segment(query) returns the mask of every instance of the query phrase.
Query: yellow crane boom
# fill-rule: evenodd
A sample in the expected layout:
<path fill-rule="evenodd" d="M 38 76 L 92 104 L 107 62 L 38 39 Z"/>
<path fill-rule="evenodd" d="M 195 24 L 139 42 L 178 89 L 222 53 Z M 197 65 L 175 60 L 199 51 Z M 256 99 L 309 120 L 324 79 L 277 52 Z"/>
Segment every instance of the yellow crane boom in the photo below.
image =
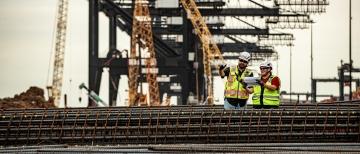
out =
<path fill-rule="evenodd" d="M 207 100 L 208 104 L 213 104 L 213 93 L 212 82 L 211 65 L 212 61 L 215 65 L 215 67 L 219 67 L 215 63 L 215 61 L 219 61 L 220 60 L 222 64 L 223 62 L 223 58 L 221 52 L 218 47 L 216 43 L 212 40 L 212 35 L 207 26 L 204 19 L 201 15 L 199 9 L 198 9 L 194 0 L 180 0 L 181 3 L 183 7 L 187 14 L 188 20 L 189 18 L 193 26 L 197 36 L 199 37 L 202 44 L 203 56 L 204 71 L 205 71 L 207 87 L 207 96 L 208 96 Z"/>

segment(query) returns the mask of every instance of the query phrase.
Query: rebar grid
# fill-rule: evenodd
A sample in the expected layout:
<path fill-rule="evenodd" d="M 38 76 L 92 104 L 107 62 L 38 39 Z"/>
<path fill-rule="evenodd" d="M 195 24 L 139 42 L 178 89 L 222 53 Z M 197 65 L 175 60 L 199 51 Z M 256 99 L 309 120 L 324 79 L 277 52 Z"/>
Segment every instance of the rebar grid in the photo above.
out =
<path fill-rule="evenodd" d="M 64 145 L 53 145 L 31 146 L 9 147 L 0 147 L 0 153 L 59 153 L 105 153 L 166 153 L 203 152 L 209 153 L 210 152 L 240 152 L 265 153 L 263 152 L 284 153 L 337 153 L 341 152 L 352 153 L 360 153 L 360 143 L 241 143 L 239 144 L 168 144 L 164 145 L 154 144 L 147 145 L 143 144 L 129 145 L 109 145 L 103 146 L 95 145 L 91 146 L 87 145 L 83 146 L 73 145 L 74 146 Z"/>
<path fill-rule="evenodd" d="M 97 144 L 101 145 L 128 144 L 167 144 L 190 143 L 202 144 L 215 143 L 271 143 L 324 142 L 360 142 L 360 104 L 343 104 L 341 105 L 291 105 L 283 106 L 278 109 L 256 109 L 248 108 L 244 110 L 225 110 L 220 106 L 192 106 L 158 107 L 151 108 L 137 107 L 128 108 L 124 107 L 104 108 L 83 108 L 49 109 L 5 110 L 0 111 L 0 145 L 25 145 L 48 144 L 71 144 L 88 145 Z"/>

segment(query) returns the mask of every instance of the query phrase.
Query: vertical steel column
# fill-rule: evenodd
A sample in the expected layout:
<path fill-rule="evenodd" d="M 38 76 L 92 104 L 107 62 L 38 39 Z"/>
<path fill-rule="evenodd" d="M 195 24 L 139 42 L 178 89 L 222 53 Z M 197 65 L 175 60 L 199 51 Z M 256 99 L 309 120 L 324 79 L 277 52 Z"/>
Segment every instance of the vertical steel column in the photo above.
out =
<path fill-rule="evenodd" d="M 290 86 L 290 93 L 289 91 L 290 95 L 290 103 L 292 103 L 292 47 L 290 44 L 290 53 L 289 58 L 290 56 L 289 60 L 290 58 L 290 67 L 289 78 L 290 78 L 289 80 L 290 84 L 289 82 Z"/>
<path fill-rule="evenodd" d="M 120 77 L 120 73 L 116 73 L 115 69 L 111 67 L 109 67 L 109 106 L 116 106 L 117 95 L 118 91 Z M 109 17 L 109 50 L 110 54 L 117 52 L 116 45 L 117 38 L 116 35 L 117 35 L 116 30 L 116 15 L 115 15 L 111 13 Z M 109 57 L 107 58 L 113 58 L 111 57 L 107 56 Z"/>
<path fill-rule="evenodd" d="M 102 69 L 103 68 L 99 67 L 98 61 L 99 39 L 98 41 L 99 13 L 99 5 L 100 5 L 98 0 L 89 0 L 89 79 L 89 85 L 89 89 L 94 91 L 95 93 L 99 94 L 100 83 L 101 79 Z M 95 103 L 91 101 L 90 97 L 88 106 L 95 106 Z"/>
<path fill-rule="evenodd" d="M 338 68 L 339 82 L 339 100 L 342 101 L 344 100 L 344 85 L 345 81 L 344 77 L 345 79 L 344 74 L 344 66 L 342 62 L 341 61 L 341 65 L 339 69 Z"/>
<path fill-rule="evenodd" d="M 204 57 L 203 54 L 204 54 L 202 50 L 198 49 L 202 46 L 201 45 L 198 41 L 195 45 L 194 49 L 197 54 L 197 61 L 199 66 L 198 73 L 199 95 L 200 96 L 198 100 L 201 101 L 205 100 L 206 99 L 205 94 L 206 96 L 206 91 L 205 89 L 206 85 L 204 67 L 203 61 Z M 198 39 L 197 37 L 196 39 Z"/>
<path fill-rule="evenodd" d="M 352 1 L 350 0 L 349 1 L 349 66 L 350 64 L 349 73 L 349 78 L 350 76 L 349 83 L 350 81 L 349 90 L 349 100 L 352 100 L 352 33 L 351 35 L 352 31 L 352 20 L 351 5 Z"/>
<path fill-rule="evenodd" d="M 187 100 L 190 92 L 196 92 L 196 86 L 188 86 L 191 85 L 196 85 L 194 84 L 196 83 L 191 81 L 196 81 L 195 74 L 192 73 L 194 69 L 192 65 L 191 64 L 193 63 L 189 63 L 188 59 L 188 55 L 190 51 L 194 51 L 194 37 L 192 33 L 192 25 L 188 18 L 187 17 L 185 10 L 182 10 L 183 26 L 183 49 L 182 56 L 181 60 L 185 66 L 183 70 L 179 75 L 180 75 L 181 82 L 180 83 L 182 88 L 181 91 L 182 98 L 180 99 L 182 100 L 180 105 L 183 105 L 187 103 Z M 189 65 L 189 69 L 185 69 L 188 67 L 185 65 Z"/>
<path fill-rule="evenodd" d="M 120 76 L 120 74 L 116 73 L 115 72 L 115 71 L 110 68 L 109 73 L 109 106 L 116 106 L 116 103 L 118 91 Z"/>
<path fill-rule="evenodd" d="M 312 102 L 316 103 L 316 95 L 317 91 L 316 90 L 317 86 L 316 83 L 317 85 L 317 80 L 313 79 L 312 78 L 311 87 L 312 91 L 311 89 L 312 93 L 311 91 Z"/>
<path fill-rule="evenodd" d="M 185 104 L 189 95 L 190 91 L 191 92 L 198 97 L 199 100 L 202 95 L 203 95 L 203 91 L 202 91 L 204 84 L 203 86 L 204 79 L 203 62 L 202 51 L 198 52 L 197 50 L 196 43 L 194 40 L 197 40 L 197 38 L 193 32 L 193 26 L 191 22 L 187 17 L 187 15 L 185 11 L 183 11 L 183 50 L 182 61 L 187 65 L 184 70 L 184 74 L 186 74 L 186 82 L 183 76 L 184 82 L 181 82 L 182 90 L 182 100 L 183 104 Z M 194 52 L 195 56 L 194 62 L 189 62 L 188 60 L 189 52 Z M 197 63 L 197 69 L 194 68 L 194 63 Z"/>
<path fill-rule="evenodd" d="M 313 87 L 313 26 L 314 22 L 312 20 L 310 24 L 311 24 L 310 30 L 311 28 L 311 54 L 310 58 L 311 68 L 311 87 Z M 315 102 L 314 99 L 316 97 L 312 97 L 311 99 L 311 103 L 314 103 Z M 311 88 L 311 95 L 313 95 L 313 88 Z"/>
<path fill-rule="evenodd" d="M 117 40 L 116 35 L 116 14 L 115 16 L 112 12 L 109 16 L 109 45 L 110 51 L 112 51 L 116 50 L 116 38 Z"/>
<path fill-rule="evenodd" d="M 199 102 L 204 99 L 203 97 L 205 93 L 205 88 L 204 90 L 205 85 L 204 76 L 204 72 L 203 57 L 203 53 L 202 51 L 198 51 L 196 47 L 194 45 L 194 49 L 196 53 L 196 60 L 198 63 L 198 67 L 197 71 L 198 75 L 197 74 L 198 86 L 198 91 L 197 91 L 199 98 L 198 96 L 198 100 Z"/>

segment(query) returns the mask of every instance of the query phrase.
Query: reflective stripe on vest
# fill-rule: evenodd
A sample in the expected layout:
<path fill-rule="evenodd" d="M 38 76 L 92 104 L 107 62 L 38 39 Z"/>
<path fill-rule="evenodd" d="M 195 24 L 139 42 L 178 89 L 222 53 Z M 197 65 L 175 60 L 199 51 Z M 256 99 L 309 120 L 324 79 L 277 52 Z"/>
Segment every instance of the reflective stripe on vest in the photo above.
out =
<path fill-rule="evenodd" d="M 230 67 L 230 71 L 229 74 L 228 79 L 225 85 L 225 89 L 224 94 L 225 98 L 233 98 L 244 99 L 248 99 L 249 97 L 249 93 L 243 88 L 243 84 L 242 83 L 238 81 L 237 77 L 239 73 L 237 67 Z M 251 70 L 245 69 L 243 73 L 241 75 L 239 79 L 239 80 L 250 75 L 250 71 Z"/>
<path fill-rule="evenodd" d="M 279 106 L 280 104 L 280 100 L 279 89 L 275 90 L 270 90 L 266 88 L 264 88 L 263 99 L 263 105 Z M 254 87 L 254 91 L 252 99 L 253 105 L 260 105 L 261 86 L 257 85 L 255 86 Z M 272 79 L 276 76 L 271 76 L 267 82 L 272 82 Z"/>
<path fill-rule="evenodd" d="M 240 96 L 237 98 L 248 98 L 249 93 L 246 91 L 229 90 L 225 90 L 225 96 L 228 96 L 225 98 L 236 98 L 236 96 Z"/>

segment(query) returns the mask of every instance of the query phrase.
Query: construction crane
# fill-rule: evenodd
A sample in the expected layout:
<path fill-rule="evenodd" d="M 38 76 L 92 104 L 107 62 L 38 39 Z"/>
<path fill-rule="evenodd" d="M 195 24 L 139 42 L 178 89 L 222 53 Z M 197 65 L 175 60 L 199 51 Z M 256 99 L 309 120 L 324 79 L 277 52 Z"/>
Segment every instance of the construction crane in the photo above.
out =
<path fill-rule="evenodd" d="M 157 69 L 156 55 L 154 49 L 152 33 L 151 19 L 148 6 L 148 1 L 144 0 L 135 0 L 135 4 L 133 16 L 133 20 L 131 42 L 131 48 L 128 69 L 129 67 L 129 106 L 144 105 L 156 106 L 160 105 L 160 100 L 158 83 L 156 79 L 158 70 Z M 138 61 L 141 61 L 141 49 L 148 53 L 149 57 L 147 57 L 145 61 L 146 69 L 146 79 L 149 86 L 149 104 L 146 103 L 146 95 L 138 92 L 138 80 L 139 72 L 141 65 Z"/>
<path fill-rule="evenodd" d="M 61 95 L 62 82 L 63 78 L 64 60 L 64 56 L 65 44 L 67 21 L 68 4 L 68 0 L 59 0 L 58 3 L 57 18 L 56 23 L 56 27 L 55 48 L 55 53 L 53 67 L 52 81 L 52 85 L 51 86 L 47 86 L 49 97 L 50 98 L 54 100 L 54 102 L 55 106 L 59 106 L 59 103 Z"/>
<path fill-rule="evenodd" d="M 209 29 L 206 24 L 204 19 L 201 15 L 198 9 L 194 0 L 180 0 L 181 3 L 183 7 L 187 14 L 187 18 L 190 19 L 191 22 L 193 26 L 197 36 L 198 36 L 202 44 L 203 58 L 204 69 L 206 77 L 207 96 L 207 100 L 206 100 L 208 104 L 213 104 L 213 97 L 212 78 L 211 67 L 212 65 L 218 68 L 217 64 L 225 62 L 224 61 L 221 52 L 218 47 L 216 43 L 212 40 L 212 35 L 209 30 Z"/>

